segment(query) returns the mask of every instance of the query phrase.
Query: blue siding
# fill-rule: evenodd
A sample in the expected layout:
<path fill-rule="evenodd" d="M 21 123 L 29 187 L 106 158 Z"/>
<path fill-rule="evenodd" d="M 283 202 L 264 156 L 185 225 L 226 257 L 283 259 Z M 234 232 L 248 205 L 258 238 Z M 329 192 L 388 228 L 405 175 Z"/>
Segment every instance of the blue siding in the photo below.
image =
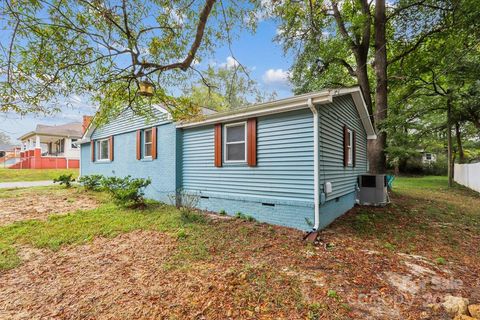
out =
<path fill-rule="evenodd" d="M 136 160 L 136 132 L 130 132 L 119 134 L 114 136 L 114 160 L 111 162 L 91 162 L 90 147 L 90 143 L 82 144 L 81 149 L 81 175 L 100 174 L 107 176 L 116 176 L 123 177 L 129 175 L 133 177 L 152 178 L 152 184 L 146 189 L 146 196 L 153 199 L 169 203 L 169 195 L 174 194 L 176 190 L 176 145 L 175 143 L 176 129 L 173 123 L 158 126 L 157 137 L 157 159 L 153 160 Z"/>
<path fill-rule="evenodd" d="M 220 168 L 214 167 L 214 131 L 213 126 L 188 129 L 182 131 L 182 186 L 186 191 L 208 197 L 200 200 L 199 208 L 215 211 L 224 210 L 231 215 L 240 212 L 250 215 L 261 221 L 309 230 L 306 219 L 313 222 L 313 123 L 311 111 L 309 109 L 257 118 L 257 167 L 249 167 L 245 164 L 225 164 Z"/>
<path fill-rule="evenodd" d="M 170 122 L 167 117 L 168 115 L 152 107 L 152 115 L 148 118 L 141 115 L 135 114 L 131 109 L 127 108 L 117 117 L 111 121 L 106 124 L 95 129 L 91 137 L 92 139 L 96 139 L 103 138 L 113 135 L 134 131 L 140 129 Z"/>
<path fill-rule="evenodd" d="M 234 165 L 226 164 L 220 168 L 214 167 L 214 133 L 213 126 L 209 126 L 183 130 L 182 164 L 183 168 L 182 184 L 184 189 L 191 191 L 199 191 L 211 193 L 230 194 L 241 196 L 253 196 L 273 198 L 288 200 L 313 201 L 313 178 L 312 174 L 313 166 L 313 152 L 312 117 L 309 110 L 302 110 L 278 115 L 258 118 L 257 131 L 257 167 L 249 167 L 245 164 Z"/>
<path fill-rule="evenodd" d="M 323 193 L 325 182 L 332 182 L 332 192 L 325 197 L 326 201 L 321 204 L 320 211 L 320 228 L 325 227 L 354 206 L 356 202 L 356 196 L 357 176 L 367 172 L 367 140 L 366 133 L 354 103 L 350 95 L 334 98 L 333 103 L 323 106 L 319 109 L 319 127 L 320 133 L 319 140 L 320 150 L 319 154 L 320 176 L 320 189 Z M 356 166 L 343 167 L 343 126 L 345 125 L 356 133 Z"/>
<path fill-rule="evenodd" d="M 354 103 L 350 95 L 335 98 L 332 104 L 325 105 L 319 108 L 319 126 L 320 134 L 319 138 L 320 150 L 319 156 L 320 174 L 320 184 L 321 192 L 323 192 L 324 182 L 332 182 L 333 192 L 325 196 L 327 201 L 354 192 L 357 184 L 357 176 L 367 172 L 367 140 L 366 133 Z M 351 129 L 356 132 L 356 167 L 343 167 L 343 127 L 345 124 Z"/>

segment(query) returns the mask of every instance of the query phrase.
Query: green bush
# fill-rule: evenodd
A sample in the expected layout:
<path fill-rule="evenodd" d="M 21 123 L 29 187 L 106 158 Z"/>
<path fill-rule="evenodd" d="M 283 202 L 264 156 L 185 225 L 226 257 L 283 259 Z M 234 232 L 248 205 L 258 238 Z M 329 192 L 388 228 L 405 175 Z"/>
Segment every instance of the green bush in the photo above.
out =
<path fill-rule="evenodd" d="M 55 183 L 59 183 L 61 185 L 65 185 L 66 188 L 70 188 L 71 186 L 71 182 L 75 181 L 74 177 L 73 179 L 73 174 L 63 174 L 58 177 L 53 179 L 54 184 Z"/>
<path fill-rule="evenodd" d="M 147 186 L 151 184 L 151 180 L 142 178 L 132 178 L 131 176 L 127 176 L 123 178 L 115 177 L 106 177 L 102 179 L 102 186 L 112 197 L 115 203 L 125 207 L 131 207 L 135 208 L 146 207 L 146 204 L 144 196 L 144 190 Z"/>
<path fill-rule="evenodd" d="M 95 191 L 100 191 L 102 188 L 102 179 L 104 179 L 105 178 L 101 175 L 96 174 L 92 175 L 88 175 L 82 176 L 79 178 L 79 182 L 83 185 L 86 190 Z"/>

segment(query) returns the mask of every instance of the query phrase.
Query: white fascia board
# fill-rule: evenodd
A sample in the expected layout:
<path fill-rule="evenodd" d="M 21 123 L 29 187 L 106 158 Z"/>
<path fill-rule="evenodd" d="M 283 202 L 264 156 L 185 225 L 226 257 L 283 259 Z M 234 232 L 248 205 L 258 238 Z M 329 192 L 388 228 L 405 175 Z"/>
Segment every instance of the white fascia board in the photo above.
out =
<path fill-rule="evenodd" d="M 216 114 L 207 116 L 205 120 L 191 123 L 177 123 L 177 128 L 190 128 L 208 125 L 211 124 L 227 122 L 245 119 L 251 117 L 256 117 L 292 111 L 304 108 L 308 108 L 308 99 L 311 99 L 312 103 L 316 105 L 330 103 L 333 101 L 329 91 L 324 91 L 318 93 L 302 95 L 257 105 L 244 109 L 237 110 L 225 113 Z"/>

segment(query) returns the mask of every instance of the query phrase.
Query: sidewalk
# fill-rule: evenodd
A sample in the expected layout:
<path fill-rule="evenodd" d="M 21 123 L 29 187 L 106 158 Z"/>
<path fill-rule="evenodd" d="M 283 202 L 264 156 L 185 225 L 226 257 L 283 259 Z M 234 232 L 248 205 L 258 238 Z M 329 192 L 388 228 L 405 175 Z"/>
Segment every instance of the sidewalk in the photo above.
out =
<path fill-rule="evenodd" d="M 6 182 L 0 183 L 0 189 L 5 188 L 23 188 L 30 187 L 45 186 L 49 186 L 54 184 L 52 180 L 48 180 L 46 181 L 28 181 L 10 182 Z"/>

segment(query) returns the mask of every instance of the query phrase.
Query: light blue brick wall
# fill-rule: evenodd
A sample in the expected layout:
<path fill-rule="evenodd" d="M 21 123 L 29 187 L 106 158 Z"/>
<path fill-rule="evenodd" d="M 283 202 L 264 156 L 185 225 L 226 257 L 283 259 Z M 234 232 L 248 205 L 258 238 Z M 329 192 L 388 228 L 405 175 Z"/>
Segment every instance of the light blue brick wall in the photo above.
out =
<path fill-rule="evenodd" d="M 356 201 L 356 191 L 349 193 L 338 197 L 333 200 L 330 200 L 322 204 L 320 208 L 320 223 L 319 228 L 322 229 L 329 225 L 331 223 L 337 218 L 344 214 L 354 206 Z"/>
<path fill-rule="evenodd" d="M 152 183 L 146 190 L 146 196 L 153 199 L 164 202 L 169 203 L 169 199 L 168 195 L 174 194 L 177 187 L 176 182 L 176 129 L 174 123 L 165 123 L 167 124 L 157 126 L 157 159 L 153 160 L 136 160 L 136 131 L 114 135 L 114 160 L 111 162 L 91 162 L 91 154 L 90 143 L 82 144 L 81 149 L 81 175 L 100 174 L 107 176 L 114 176 L 123 177 L 129 175 L 140 178 L 151 178 Z"/>
<path fill-rule="evenodd" d="M 254 217 L 257 221 L 278 225 L 296 228 L 302 230 L 311 230 L 313 221 L 314 213 L 313 203 L 309 201 L 292 201 L 267 198 L 243 196 L 228 195 L 202 192 L 199 199 L 198 208 L 205 210 L 216 212 L 224 211 L 229 215 L 234 215 L 239 212 L 245 215 Z"/>

